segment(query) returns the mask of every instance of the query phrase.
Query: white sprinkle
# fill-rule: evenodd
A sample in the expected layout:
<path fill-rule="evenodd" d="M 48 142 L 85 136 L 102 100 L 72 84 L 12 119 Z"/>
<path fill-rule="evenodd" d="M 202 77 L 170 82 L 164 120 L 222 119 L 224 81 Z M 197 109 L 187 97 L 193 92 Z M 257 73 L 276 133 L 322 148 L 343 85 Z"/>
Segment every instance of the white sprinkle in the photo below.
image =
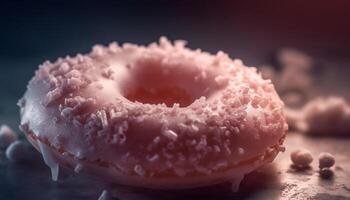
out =
<path fill-rule="evenodd" d="M 218 169 L 227 167 L 228 165 L 227 161 L 222 161 L 218 163 L 213 167 L 214 170 L 218 170 Z"/>
<path fill-rule="evenodd" d="M 79 88 L 83 83 L 84 82 L 80 79 L 78 78 L 74 78 L 74 77 L 72 78 L 68 78 L 67 81 L 67 85 L 71 88 Z"/>
<path fill-rule="evenodd" d="M 243 148 L 239 147 L 238 150 L 239 155 L 243 155 L 245 152 Z"/>
<path fill-rule="evenodd" d="M 154 138 L 153 142 L 156 144 L 160 142 L 160 137 L 158 136 Z"/>
<path fill-rule="evenodd" d="M 215 78 L 216 83 L 220 86 L 223 86 L 227 85 L 228 81 L 228 78 L 226 77 L 224 77 L 220 75 Z"/>
<path fill-rule="evenodd" d="M 192 124 L 191 127 L 194 132 L 198 132 L 199 130 L 199 129 L 196 125 Z"/>
<path fill-rule="evenodd" d="M 22 98 L 18 100 L 17 105 L 17 106 L 22 107 L 26 106 L 25 105 L 25 101 L 26 102 L 24 98 Z"/>
<path fill-rule="evenodd" d="M 61 72 L 65 73 L 68 72 L 70 67 L 69 66 L 66 62 L 65 62 L 61 64 L 60 68 L 59 68 Z"/>
<path fill-rule="evenodd" d="M 157 154 L 156 154 L 151 157 L 148 156 L 147 159 L 148 161 L 153 162 L 158 160 L 159 159 L 159 155 Z"/>
<path fill-rule="evenodd" d="M 72 70 L 66 74 L 66 77 L 69 78 L 74 78 L 72 77 L 76 78 L 80 78 L 81 74 L 81 72 L 77 71 L 79 70 L 74 69 Z"/>
<path fill-rule="evenodd" d="M 69 107 L 64 108 L 61 112 L 61 116 L 68 119 L 69 118 L 71 118 L 69 117 L 73 115 L 72 114 L 73 108 Z"/>
<path fill-rule="evenodd" d="M 97 116 L 100 118 L 103 128 L 106 128 L 108 125 L 107 116 L 105 111 L 103 110 L 97 112 Z"/>
<path fill-rule="evenodd" d="M 82 151 L 78 151 L 76 155 L 76 158 L 79 159 L 83 159 L 84 157 L 82 153 L 80 152 Z"/>
<path fill-rule="evenodd" d="M 82 171 L 83 167 L 83 165 L 79 163 L 75 166 L 74 170 L 76 173 L 80 173 Z"/>
<path fill-rule="evenodd" d="M 162 132 L 164 136 L 165 136 L 171 140 L 175 141 L 176 140 L 178 136 L 174 131 L 170 130 L 165 130 Z"/>
<path fill-rule="evenodd" d="M 108 47 L 109 49 L 112 53 L 116 53 L 120 47 L 119 46 L 117 42 L 113 42 L 111 43 L 110 43 Z"/>
<path fill-rule="evenodd" d="M 135 165 L 134 170 L 138 175 L 143 176 L 145 175 L 145 170 L 143 169 L 141 165 Z"/>
<path fill-rule="evenodd" d="M 102 45 L 95 45 L 94 47 L 93 45 L 92 51 L 92 55 L 97 56 L 102 56 L 103 54 L 103 49 Z"/>
<path fill-rule="evenodd" d="M 61 97 L 61 92 L 62 92 L 59 88 L 55 88 L 55 89 L 47 93 L 46 98 L 44 104 L 46 106 L 47 106 L 56 100 Z"/>
<path fill-rule="evenodd" d="M 11 128 L 6 125 L 1 125 L 0 130 L 0 148 L 5 148 L 9 146 L 12 143 L 17 140 L 18 136 L 17 135 Z"/>
<path fill-rule="evenodd" d="M 220 152 L 221 151 L 219 146 L 218 145 L 214 145 L 214 148 L 215 152 Z"/>
<path fill-rule="evenodd" d="M 206 147 L 207 143 L 206 137 L 201 137 L 200 142 L 196 145 L 195 149 L 198 151 L 204 149 Z"/>
<path fill-rule="evenodd" d="M 73 123 L 76 127 L 80 128 L 78 127 L 82 127 L 81 121 L 80 123 L 77 119 L 73 119 Z"/>

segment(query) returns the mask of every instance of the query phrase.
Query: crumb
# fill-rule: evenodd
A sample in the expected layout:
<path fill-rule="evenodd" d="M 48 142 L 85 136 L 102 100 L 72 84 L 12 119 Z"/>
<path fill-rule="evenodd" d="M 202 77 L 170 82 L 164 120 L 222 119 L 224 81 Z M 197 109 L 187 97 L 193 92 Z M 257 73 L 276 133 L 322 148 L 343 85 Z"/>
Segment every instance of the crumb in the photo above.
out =
<path fill-rule="evenodd" d="M 12 143 L 17 140 L 18 136 L 17 135 L 11 128 L 6 125 L 1 125 L 0 130 L 0 148 L 5 149 Z"/>
<path fill-rule="evenodd" d="M 299 91 L 300 93 L 305 95 L 308 94 L 310 89 L 312 85 L 312 80 L 311 75 L 303 71 L 301 71 L 297 68 L 293 67 L 286 67 L 288 68 L 284 68 L 279 77 L 279 81 L 276 87 L 280 92 L 282 94 L 287 94 L 288 92 Z"/>
<path fill-rule="evenodd" d="M 303 52 L 292 48 L 283 48 L 277 52 L 277 59 L 280 64 L 284 66 L 294 66 L 298 68 L 303 70 L 307 70 L 311 68 L 312 67 L 314 62 L 312 58 L 310 56 Z"/>
<path fill-rule="evenodd" d="M 333 155 L 329 153 L 324 152 L 319 155 L 319 168 L 321 169 L 325 168 L 329 168 L 333 166 L 335 164 L 335 160 Z"/>
<path fill-rule="evenodd" d="M 344 98 L 336 96 L 331 96 L 326 98 L 322 97 L 317 98 L 309 102 L 303 109 L 303 113 L 304 117 L 303 122 L 305 125 L 302 131 L 309 134 L 320 135 L 346 135 L 350 133 L 350 106 Z"/>
<path fill-rule="evenodd" d="M 10 161 L 15 162 L 21 162 L 27 160 L 28 160 L 28 147 L 25 142 L 21 141 L 15 141 L 8 146 L 6 150 L 6 156 Z"/>
<path fill-rule="evenodd" d="M 319 171 L 321 178 L 325 179 L 329 179 L 333 177 L 334 175 L 333 171 L 331 169 L 327 168 L 324 168 Z"/>
<path fill-rule="evenodd" d="M 275 86 L 277 91 L 281 98 L 287 106 L 292 107 L 302 107 L 308 100 L 313 92 L 314 88 L 313 83 L 313 78 L 310 72 L 313 67 L 314 62 L 310 56 L 300 51 L 294 49 L 288 48 L 284 48 L 279 50 L 276 56 L 276 59 L 281 68 L 281 70 L 276 71 L 273 66 L 267 65 L 263 65 L 259 66 L 259 70 L 261 74 L 264 79 L 271 79 Z"/>
<path fill-rule="evenodd" d="M 305 168 L 309 167 L 309 166 L 313 160 L 313 158 L 311 154 L 308 150 L 304 149 L 298 149 L 300 150 L 293 151 L 291 154 L 291 159 L 294 165 L 299 168 Z"/>

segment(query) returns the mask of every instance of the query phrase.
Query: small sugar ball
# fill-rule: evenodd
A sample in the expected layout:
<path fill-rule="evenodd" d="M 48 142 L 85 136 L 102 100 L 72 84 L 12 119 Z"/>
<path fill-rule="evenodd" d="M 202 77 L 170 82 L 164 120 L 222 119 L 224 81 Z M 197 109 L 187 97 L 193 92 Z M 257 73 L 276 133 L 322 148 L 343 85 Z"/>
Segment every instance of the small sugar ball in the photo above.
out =
<path fill-rule="evenodd" d="M 333 177 L 334 174 L 332 170 L 328 168 L 322 168 L 322 170 L 321 168 L 319 172 L 321 177 L 321 178 L 325 179 L 329 179 L 329 178 Z"/>
<path fill-rule="evenodd" d="M 333 155 L 329 153 L 323 152 L 319 155 L 319 168 L 321 169 L 325 168 L 329 168 L 333 166 L 335 164 L 335 160 Z"/>
<path fill-rule="evenodd" d="M 4 149 L 6 148 L 12 143 L 17 140 L 18 136 L 17 135 L 11 128 L 6 125 L 1 125 L 0 130 L 0 148 Z"/>
<path fill-rule="evenodd" d="M 6 152 L 6 156 L 10 161 L 15 162 L 21 162 L 29 159 L 28 157 L 29 153 L 29 149 L 25 142 L 19 140 L 12 143 L 7 147 Z"/>
<path fill-rule="evenodd" d="M 294 165 L 300 168 L 304 168 L 308 167 L 313 160 L 313 158 L 311 154 L 308 150 L 302 149 L 298 149 L 300 150 L 293 151 L 291 154 L 291 159 Z"/>

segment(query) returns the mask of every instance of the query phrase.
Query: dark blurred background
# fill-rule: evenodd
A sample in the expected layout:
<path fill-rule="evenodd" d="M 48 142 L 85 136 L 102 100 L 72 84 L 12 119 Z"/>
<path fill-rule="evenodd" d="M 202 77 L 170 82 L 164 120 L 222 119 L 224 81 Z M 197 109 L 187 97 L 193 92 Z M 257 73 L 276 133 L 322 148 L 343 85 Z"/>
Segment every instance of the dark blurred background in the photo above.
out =
<path fill-rule="evenodd" d="M 340 73 L 330 76 L 339 81 L 339 85 L 343 85 L 346 92 L 350 82 L 346 82 L 350 60 L 350 1 L 344 0 L 313 0 L 303 1 L 299 0 L 249 1 L 232 0 L 228 1 L 188 0 L 163 0 L 153 1 L 149 0 L 111 1 L 11 1 L 3 0 L 0 4 L 0 65 L 1 69 L 0 78 L 1 91 L 0 110 L 0 122 L 8 124 L 15 128 L 18 124 L 19 118 L 17 108 L 15 104 L 25 91 L 27 82 L 32 76 L 38 65 L 47 59 L 52 61 L 61 56 L 87 53 L 95 43 L 106 44 L 113 41 L 146 44 L 157 40 L 160 36 L 164 35 L 171 39 L 184 39 L 189 41 L 189 47 L 198 48 L 214 53 L 221 49 L 234 58 L 240 58 L 249 66 L 255 66 L 270 62 L 271 55 L 281 47 L 292 47 L 300 49 L 325 62 L 328 67 L 340 69 Z"/>

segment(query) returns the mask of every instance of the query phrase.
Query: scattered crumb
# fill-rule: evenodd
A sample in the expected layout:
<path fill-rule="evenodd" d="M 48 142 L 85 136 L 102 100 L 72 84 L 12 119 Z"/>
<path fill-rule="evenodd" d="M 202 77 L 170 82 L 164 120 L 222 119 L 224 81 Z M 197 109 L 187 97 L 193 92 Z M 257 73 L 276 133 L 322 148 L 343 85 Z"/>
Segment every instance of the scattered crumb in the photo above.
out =
<path fill-rule="evenodd" d="M 329 153 L 325 152 L 322 152 L 319 156 L 319 168 L 321 169 L 325 168 L 329 168 L 333 166 L 335 164 L 335 160 L 333 155 Z"/>
<path fill-rule="evenodd" d="M 277 54 L 277 59 L 280 64 L 284 66 L 294 66 L 298 68 L 303 70 L 307 70 L 311 68 L 313 65 L 313 60 L 310 56 L 303 52 L 302 51 L 290 48 L 283 48 L 279 50 Z"/>
<path fill-rule="evenodd" d="M 25 142 L 21 141 L 18 140 L 9 145 L 6 150 L 6 156 L 10 161 L 15 162 L 21 162 L 27 160 L 28 160 L 28 147 Z"/>
<path fill-rule="evenodd" d="M 0 130 L 0 148 L 4 149 L 6 148 L 12 143 L 17 140 L 18 136 L 17 135 L 11 128 L 6 125 L 1 125 Z"/>
<path fill-rule="evenodd" d="M 302 123 L 304 123 L 304 127 L 302 131 L 309 134 L 320 135 L 349 135 L 350 131 L 350 106 L 343 97 L 331 96 L 326 98 L 322 97 L 317 98 L 307 104 L 303 109 L 303 113 L 304 117 Z"/>
<path fill-rule="evenodd" d="M 273 82 L 275 86 L 277 91 L 281 98 L 287 106 L 295 108 L 303 106 L 308 100 L 312 93 L 314 89 L 313 82 L 313 78 L 310 73 L 314 62 L 312 58 L 308 55 L 303 52 L 294 49 L 288 48 L 283 48 L 277 52 L 276 59 L 277 63 L 281 70 L 275 70 L 274 66 L 266 65 L 262 65 L 258 68 L 264 79 L 269 79 Z"/>
<path fill-rule="evenodd" d="M 293 151 L 291 154 L 291 159 L 294 165 L 299 168 L 305 168 L 309 167 L 309 166 L 313 160 L 313 158 L 311 154 L 308 150 L 304 149 L 298 149 L 300 150 Z"/>
<path fill-rule="evenodd" d="M 333 171 L 331 169 L 327 168 L 322 168 L 322 170 L 321 168 L 319 172 L 321 177 L 321 178 L 325 179 L 329 179 L 333 177 L 334 175 Z"/>
<path fill-rule="evenodd" d="M 298 130 L 304 133 L 312 135 L 335 136 L 349 136 L 350 130 L 350 105 L 343 97 L 335 96 L 330 96 L 328 97 L 319 97 L 309 102 L 303 107 L 300 109 L 285 108 L 285 115 L 290 129 Z"/>
<path fill-rule="evenodd" d="M 305 96 L 303 99 L 305 98 L 306 99 L 312 86 L 312 80 L 311 75 L 302 70 L 298 69 L 298 68 L 293 66 L 289 66 L 289 67 L 284 68 L 280 75 L 278 79 L 278 82 L 279 83 L 275 84 L 278 91 L 280 91 L 280 94 L 282 97 L 287 94 L 293 92 L 297 92 Z"/>

